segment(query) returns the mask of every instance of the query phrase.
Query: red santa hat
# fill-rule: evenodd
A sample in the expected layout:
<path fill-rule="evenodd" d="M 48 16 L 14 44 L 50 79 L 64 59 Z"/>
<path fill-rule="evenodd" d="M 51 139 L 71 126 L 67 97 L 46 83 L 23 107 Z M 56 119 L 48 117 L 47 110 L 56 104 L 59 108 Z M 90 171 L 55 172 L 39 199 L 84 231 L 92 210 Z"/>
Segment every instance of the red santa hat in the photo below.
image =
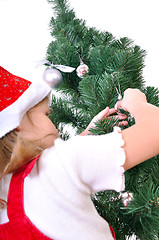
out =
<path fill-rule="evenodd" d="M 4 136 L 9 132 L 19 126 L 22 119 L 22 118 L 28 110 L 37 104 L 42 100 L 51 92 L 51 88 L 44 82 L 42 81 L 36 82 L 31 82 L 20 77 L 14 75 L 9 72 L 0 66 L 0 138 Z"/>

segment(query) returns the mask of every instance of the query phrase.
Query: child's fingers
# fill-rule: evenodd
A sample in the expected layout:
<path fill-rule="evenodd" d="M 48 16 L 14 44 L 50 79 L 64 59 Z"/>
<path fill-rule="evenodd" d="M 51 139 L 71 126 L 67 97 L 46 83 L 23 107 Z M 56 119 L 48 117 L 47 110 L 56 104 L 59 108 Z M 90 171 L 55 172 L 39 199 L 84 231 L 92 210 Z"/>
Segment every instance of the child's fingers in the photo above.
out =
<path fill-rule="evenodd" d="M 116 113 L 116 109 L 115 108 L 111 108 L 110 110 L 109 108 L 109 115 Z M 107 114 L 107 116 L 108 116 L 108 115 Z"/>
<path fill-rule="evenodd" d="M 116 103 L 114 108 L 115 108 L 116 111 L 118 111 L 121 106 L 122 102 L 123 101 L 117 101 L 117 103 Z"/>
<path fill-rule="evenodd" d="M 96 122 L 97 121 L 101 119 L 103 119 L 108 116 L 109 116 L 109 107 L 106 107 L 106 108 L 97 114 L 95 118 L 96 118 Z"/>
<path fill-rule="evenodd" d="M 124 114 L 118 114 L 118 115 L 107 117 L 109 118 L 113 118 L 115 120 L 119 119 L 120 121 L 126 119 L 128 117 Z"/>
<path fill-rule="evenodd" d="M 127 126 L 128 124 L 128 122 L 126 121 L 121 121 L 120 123 L 119 121 L 119 126 Z"/>
<path fill-rule="evenodd" d="M 118 116 L 119 120 L 123 120 L 127 118 L 127 115 L 125 114 L 118 113 L 117 118 Z"/>
<path fill-rule="evenodd" d="M 103 111 L 99 112 L 103 114 L 101 115 L 102 117 L 101 117 L 103 119 L 109 116 L 109 115 L 112 115 L 112 114 L 116 113 L 116 109 L 115 108 L 109 108 L 108 106 L 106 109 L 103 110 Z M 112 117 L 116 117 L 116 116 L 112 116 Z M 111 117 L 111 116 L 110 117 Z"/>
<path fill-rule="evenodd" d="M 116 109 L 114 108 L 109 109 L 109 107 L 107 107 L 99 113 L 97 114 L 95 118 L 96 118 L 96 121 L 99 121 L 97 120 L 108 118 L 106 117 L 110 116 L 109 118 L 113 117 L 115 119 L 119 118 L 119 120 L 122 120 L 127 118 L 128 117 L 124 114 L 118 113 L 118 115 L 112 116 L 109 115 L 111 115 L 115 113 L 116 113 Z"/>
<path fill-rule="evenodd" d="M 111 109 L 108 107 L 105 108 L 105 109 L 100 112 L 93 118 L 93 122 L 99 121 L 99 120 L 107 118 L 108 116 L 113 114 L 116 113 L 116 109 L 115 108 L 111 108 Z M 125 118 L 128 117 L 124 114 L 120 114 L 120 112 L 118 115 L 114 116 L 109 116 L 112 117 L 115 119 L 119 118 L 119 120 L 127 119 Z"/>

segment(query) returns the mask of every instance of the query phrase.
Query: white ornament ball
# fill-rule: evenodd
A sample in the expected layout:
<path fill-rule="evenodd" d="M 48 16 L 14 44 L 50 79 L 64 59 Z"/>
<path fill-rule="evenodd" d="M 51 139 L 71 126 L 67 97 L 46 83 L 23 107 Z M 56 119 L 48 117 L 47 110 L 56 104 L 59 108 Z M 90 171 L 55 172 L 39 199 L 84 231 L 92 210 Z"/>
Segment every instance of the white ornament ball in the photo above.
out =
<path fill-rule="evenodd" d="M 122 193 L 118 196 L 123 199 L 122 200 L 122 201 L 125 207 L 127 207 L 127 206 L 134 198 L 133 199 L 133 194 L 129 192 L 125 192 L 123 193 Z"/>
<path fill-rule="evenodd" d="M 53 89 L 57 88 L 61 85 L 62 81 L 62 74 L 57 69 L 51 68 L 46 70 L 45 69 L 43 76 L 43 80 Z"/>
<path fill-rule="evenodd" d="M 87 65 L 85 64 L 81 64 L 81 66 L 80 64 L 76 70 L 78 77 L 83 78 L 85 74 L 89 72 L 89 69 Z"/>

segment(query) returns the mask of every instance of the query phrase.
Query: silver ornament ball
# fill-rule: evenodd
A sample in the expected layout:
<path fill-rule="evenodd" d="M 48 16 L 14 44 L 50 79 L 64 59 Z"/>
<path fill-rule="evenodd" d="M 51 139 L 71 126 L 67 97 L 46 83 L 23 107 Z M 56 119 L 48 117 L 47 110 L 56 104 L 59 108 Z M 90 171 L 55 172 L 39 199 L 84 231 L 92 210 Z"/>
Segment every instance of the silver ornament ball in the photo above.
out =
<path fill-rule="evenodd" d="M 61 85 L 62 81 L 62 74 L 57 69 L 51 68 L 46 70 L 45 69 L 43 76 L 43 80 L 53 89 L 57 88 Z"/>

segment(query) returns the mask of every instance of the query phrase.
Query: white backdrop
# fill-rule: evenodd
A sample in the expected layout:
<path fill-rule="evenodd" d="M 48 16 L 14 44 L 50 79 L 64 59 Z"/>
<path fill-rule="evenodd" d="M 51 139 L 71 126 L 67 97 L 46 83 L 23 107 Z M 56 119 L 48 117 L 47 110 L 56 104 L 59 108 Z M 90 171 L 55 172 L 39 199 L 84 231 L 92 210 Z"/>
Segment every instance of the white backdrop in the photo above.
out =
<path fill-rule="evenodd" d="M 51 40 L 49 29 L 49 22 L 53 13 L 51 7 L 47 2 L 47 0 L 0 0 L 0 65 L 7 69 L 13 73 L 30 80 L 41 78 L 44 69 L 43 67 L 35 68 L 36 62 L 44 58 L 46 53 L 47 47 Z M 144 75 L 147 85 L 151 85 L 159 87 L 159 78 L 158 74 L 159 68 L 158 58 L 159 52 L 159 30 L 158 25 L 159 21 L 158 6 L 158 0 L 106 0 L 70 0 L 70 6 L 75 9 L 77 16 L 78 17 L 86 20 L 88 26 L 95 27 L 101 30 L 107 30 L 117 37 L 128 37 L 134 40 L 136 44 L 137 44 L 147 51 L 147 55 L 145 63 Z"/>
<path fill-rule="evenodd" d="M 52 13 L 51 5 L 47 4 L 47 0 L 0 0 L 0 64 L 13 73 L 31 80 L 37 78 L 41 78 L 44 67 L 35 68 L 36 62 L 44 58 L 48 44 L 51 40 L 49 29 L 49 23 Z M 136 45 L 137 44 L 147 51 L 147 56 L 145 62 L 146 66 L 144 70 L 144 75 L 147 85 L 151 85 L 159 87 L 159 82 L 158 71 L 159 65 L 158 61 L 159 47 L 159 30 L 158 25 L 159 21 L 158 6 L 158 0 L 135 0 L 131 1 L 125 0 L 79 0 L 70 0 L 70 6 L 75 9 L 77 17 L 85 19 L 88 26 L 92 26 L 102 30 L 107 30 L 117 37 L 128 37 L 134 40 Z"/>

